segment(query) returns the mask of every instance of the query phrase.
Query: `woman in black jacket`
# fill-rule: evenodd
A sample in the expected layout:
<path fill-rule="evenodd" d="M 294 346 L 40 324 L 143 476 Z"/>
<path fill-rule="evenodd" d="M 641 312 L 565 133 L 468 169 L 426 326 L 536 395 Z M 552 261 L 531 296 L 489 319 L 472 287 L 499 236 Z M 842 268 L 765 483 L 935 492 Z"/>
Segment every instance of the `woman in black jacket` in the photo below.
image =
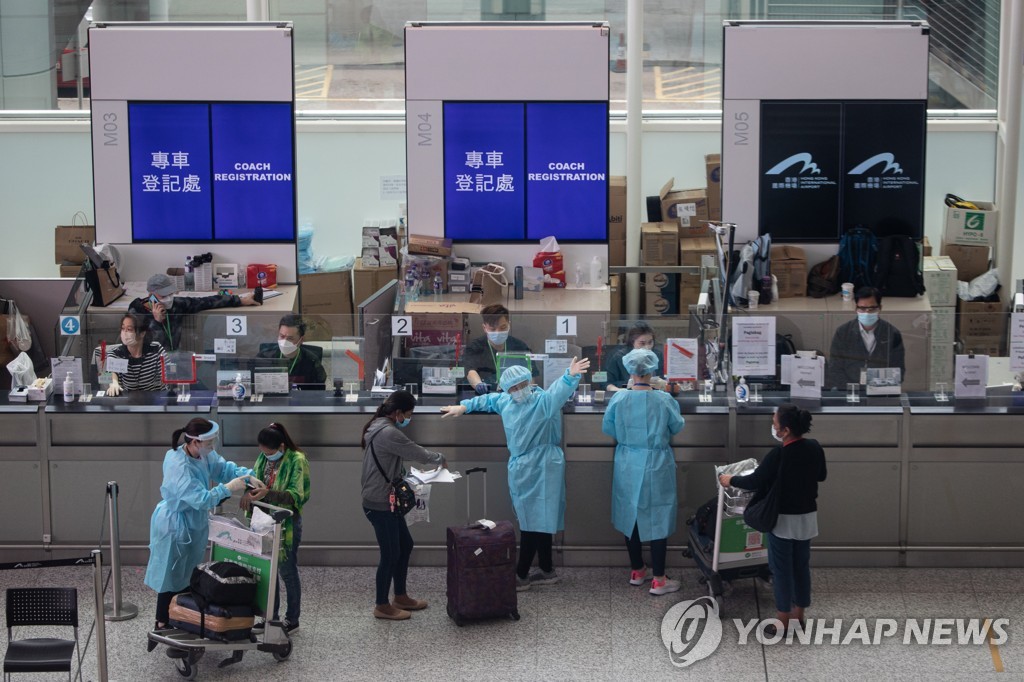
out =
<path fill-rule="evenodd" d="M 380 551 L 380 560 L 376 575 L 376 604 L 373 612 L 376 619 L 405 620 L 410 618 L 410 612 L 426 608 L 428 602 L 411 598 L 406 592 L 406 579 L 413 542 L 404 516 L 394 513 L 390 499 L 391 480 L 404 472 L 404 460 L 409 459 L 426 465 L 448 467 L 442 453 L 425 450 L 400 431 L 410 423 L 416 404 L 415 398 L 408 391 L 400 390 L 391 394 L 380 406 L 364 427 L 361 443 L 364 449 L 364 457 L 361 480 L 364 514 L 373 526 Z M 389 603 L 389 594 L 393 584 L 395 599 Z"/>
<path fill-rule="evenodd" d="M 818 535 L 816 500 L 819 482 L 825 481 L 827 473 L 824 453 L 818 441 L 802 437 L 810 430 L 812 418 L 810 413 L 791 404 L 783 404 L 773 416 L 772 436 L 783 444 L 772 449 L 753 473 L 743 476 L 720 475 L 721 485 L 756 491 L 755 499 L 766 494 L 779 475 L 779 518 L 768 539 L 768 558 L 773 577 L 773 585 L 778 619 L 785 629 L 791 619 L 804 623 L 804 611 L 810 604 L 811 591 L 810 558 L 810 540 Z"/>

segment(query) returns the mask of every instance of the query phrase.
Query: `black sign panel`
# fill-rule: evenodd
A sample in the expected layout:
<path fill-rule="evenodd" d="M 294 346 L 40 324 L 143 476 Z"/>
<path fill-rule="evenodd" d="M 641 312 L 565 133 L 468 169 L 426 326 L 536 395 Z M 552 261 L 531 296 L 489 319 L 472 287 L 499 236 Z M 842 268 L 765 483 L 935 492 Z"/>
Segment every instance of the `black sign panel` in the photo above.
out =
<path fill-rule="evenodd" d="M 861 101 L 847 102 L 844 107 L 843 227 L 865 226 L 880 237 L 895 234 L 907 234 L 918 240 L 924 236 L 923 218 L 926 117 L 926 101 Z"/>
<path fill-rule="evenodd" d="M 792 101 L 766 101 L 761 103 L 760 193 L 759 212 L 760 234 L 770 233 L 775 241 L 822 241 L 838 239 L 841 212 L 840 191 L 842 167 L 842 104 L 838 102 Z"/>

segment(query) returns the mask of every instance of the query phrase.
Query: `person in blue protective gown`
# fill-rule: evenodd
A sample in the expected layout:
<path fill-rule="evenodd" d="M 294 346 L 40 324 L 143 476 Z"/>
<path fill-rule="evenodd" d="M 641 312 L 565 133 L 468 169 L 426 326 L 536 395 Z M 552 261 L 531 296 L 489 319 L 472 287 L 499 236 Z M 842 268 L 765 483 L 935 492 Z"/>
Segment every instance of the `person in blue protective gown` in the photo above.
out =
<path fill-rule="evenodd" d="M 184 427 L 173 432 L 172 448 L 166 453 L 163 464 L 163 480 L 160 488 L 162 499 L 155 508 L 150 524 L 150 554 L 144 583 L 157 592 L 156 629 L 166 628 L 170 603 L 174 595 L 188 588 L 192 571 L 203 559 L 208 537 L 208 512 L 234 493 L 244 491 L 247 485 L 257 493 L 267 488 L 252 470 L 227 461 L 215 451 L 219 430 L 218 424 L 202 418 L 194 418 Z M 184 434 L 185 441 L 178 444 Z"/>
<path fill-rule="evenodd" d="M 560 580 L 553 567 L 552 546 L 554 533 L 564 528 L 565 496 L 565 458 L 561 448 L 562 426 L 562 407 L 573 394 L 579 383 L 581 374 L 589 368 L 589 359 L 578 360 L 574 357 L 565 373 L 546 390 L 530 385 L 531 373 L 524 367 L 510 366 L 502 372 L 499 383 L 504 392 L 481 395 L 441 409 L 445 417 L 475 412 L 498 413 L 501 417 L 510 453 L 508 465 L 508 481 L 511 500 L 519 522 L 521 535 L 517 572 L 517 589 L 521 591 L 536 585 L 552 584 Z M 535 556 L 540 570 L 529 573 Z"/>
<path fill-rule="evenodd" d="M 665 392 L 651 390 L 650 381 L 659 366 L 659 360 L 651 350 L 637 348 L 623 356 L 622 361 L 633 381 L 630 389 L 617 391 L 609 402 L 602 423 L 603 432 L 615 438 L 617 442 L 614 458 L 612 497 L 612 521 L 615 528 L 624 534 L 631 564 L 630 584 L 640 586 L 648 579 L 652 579 L 650 594 L 661 595 L 680 590 L 680 582 L 667 578 L 665 568 L 668 537 L 675 533 L 677 509 L 676 465 L 669 439 L 683 428 L 684 422 L 678 402 Z M 651 568 L 644 564 L 641 543 L 650 543 Z"/>

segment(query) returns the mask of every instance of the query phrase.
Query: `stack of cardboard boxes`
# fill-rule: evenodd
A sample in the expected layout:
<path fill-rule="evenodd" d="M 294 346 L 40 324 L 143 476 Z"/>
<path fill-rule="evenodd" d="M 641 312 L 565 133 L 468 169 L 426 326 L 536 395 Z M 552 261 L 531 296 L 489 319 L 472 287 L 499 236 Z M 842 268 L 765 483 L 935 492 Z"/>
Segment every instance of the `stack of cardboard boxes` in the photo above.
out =
<path fill-rule="evenodd" d="M 998 226 L 998 210 L 992 203 L 974 202 L 978 209 L 947 208 L 944 234 L 941 249 L 942 255 L 949 257 L 956 266 L 958 280 L 968 282 L 990 270 L 990 247 L 995 243 Z M 1005 340 L 1008 321 L 1005 306 L 1000 302 L 966 302 L 956 299 L 957 319 L 957 334 L 966 352 L 990 355 L 1005 355 Z"/>
<path fill-rule="evenodd" d="M 641 250 L 642 266 L 677 266 L 679 262 L 679 230 L 676 224 L 671 222 L 656 222 L 641 225 Z M 644 312 L 649 316 L 677 315 L 679 311 L 679 286 L 677 273 L 649 272 L 643 274 L 644 300 Z"/>
<path fill-rule="evenodd" d="M 946 383 L 947 387 L 951 387 L 954 360 L 953 345 L 955 338 L 955 323 L 957 279 L 957 269 L 952 260 L 945 256 L 924 256 L 922 268 L 926 293 L 931 306 L 930 321 L 931 330 L 930 339 L 931 346 L 929 356 L 929 376 L 932 388 L 938 383 Z"/>

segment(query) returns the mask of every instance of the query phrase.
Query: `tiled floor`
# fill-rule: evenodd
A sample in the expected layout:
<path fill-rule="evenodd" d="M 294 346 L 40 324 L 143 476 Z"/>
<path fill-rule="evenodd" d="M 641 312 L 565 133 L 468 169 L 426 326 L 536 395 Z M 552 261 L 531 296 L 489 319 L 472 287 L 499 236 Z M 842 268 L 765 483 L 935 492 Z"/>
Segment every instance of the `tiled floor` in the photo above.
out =
<path fill-rule="evenodd" d="M 771 617 L 774 607 L 769 587 L 749 580 L 730 586 L 725 598 L 726 618 L 721 643 L 715 652 L 684 670 L 673 666 L 661 638 L 661 619 L 672 605 L 704 594 L 693 569 L 682 572 L 683 590 L 658 598 L 628 584 L 626 570 L 601 568 L 561 568 L 562 583 L 519 594 L 521 622 L 498 621 L 458 627 L 445 615 L 445 570 L 437 568 L 411 568 L 410 594 L 430 601 L 431 607 L 406 622 L 392 623 L 372 619 L 373 568 L 301 568 L 304 594 L 303 614 L 290 659 L 277 664 L 268 653 L 247 652 L 242 662 L 222 670 L 215 665 L 226 656 L 212 652 L 200 661 L 198 679 L 251 681 L 255 679 L 320 680 L 379 680 L 388 677 L 423 680 L 675 680 L 687 673 L 728 680 L 826 679 L 949 679 L 976 680 L 996 675 L 999 660 L 1008 676 L 1024 680 L 1024 638 L 1016 637 L 1015 628 L 1024 615 L 1024 595 L 1018 594 L 1024 569 L 815 569 L 812 618 L 844 619 L 844 634 L 853 618 L 866 617 L 871 632 L 876 618 L 893 618 L 902 625 L 905 618 L 1010 618 L 1007 643 L 1000 645 L 904 645 L 900 636 L 876 645 L 741 644 L 732 619 Z M 124 567 L 124 600 L 139 606 L 142 615 L 130 621 L 106 624 L 110 680 L 181 680 L 162 650 L 145 653 L 145 631 L 151 626 L 155 597 L 142 583 L 143 567 Z M 93 583 L 89 568 L 0 571 L 0 587 L 32 585 L 76 586 L 79 590 L 83 643 L 92 626 Z M 95 637 L 86 652 L 83 680 L 96 680 Z M 62 679 L 59 674 L 32 678 Z"/>

